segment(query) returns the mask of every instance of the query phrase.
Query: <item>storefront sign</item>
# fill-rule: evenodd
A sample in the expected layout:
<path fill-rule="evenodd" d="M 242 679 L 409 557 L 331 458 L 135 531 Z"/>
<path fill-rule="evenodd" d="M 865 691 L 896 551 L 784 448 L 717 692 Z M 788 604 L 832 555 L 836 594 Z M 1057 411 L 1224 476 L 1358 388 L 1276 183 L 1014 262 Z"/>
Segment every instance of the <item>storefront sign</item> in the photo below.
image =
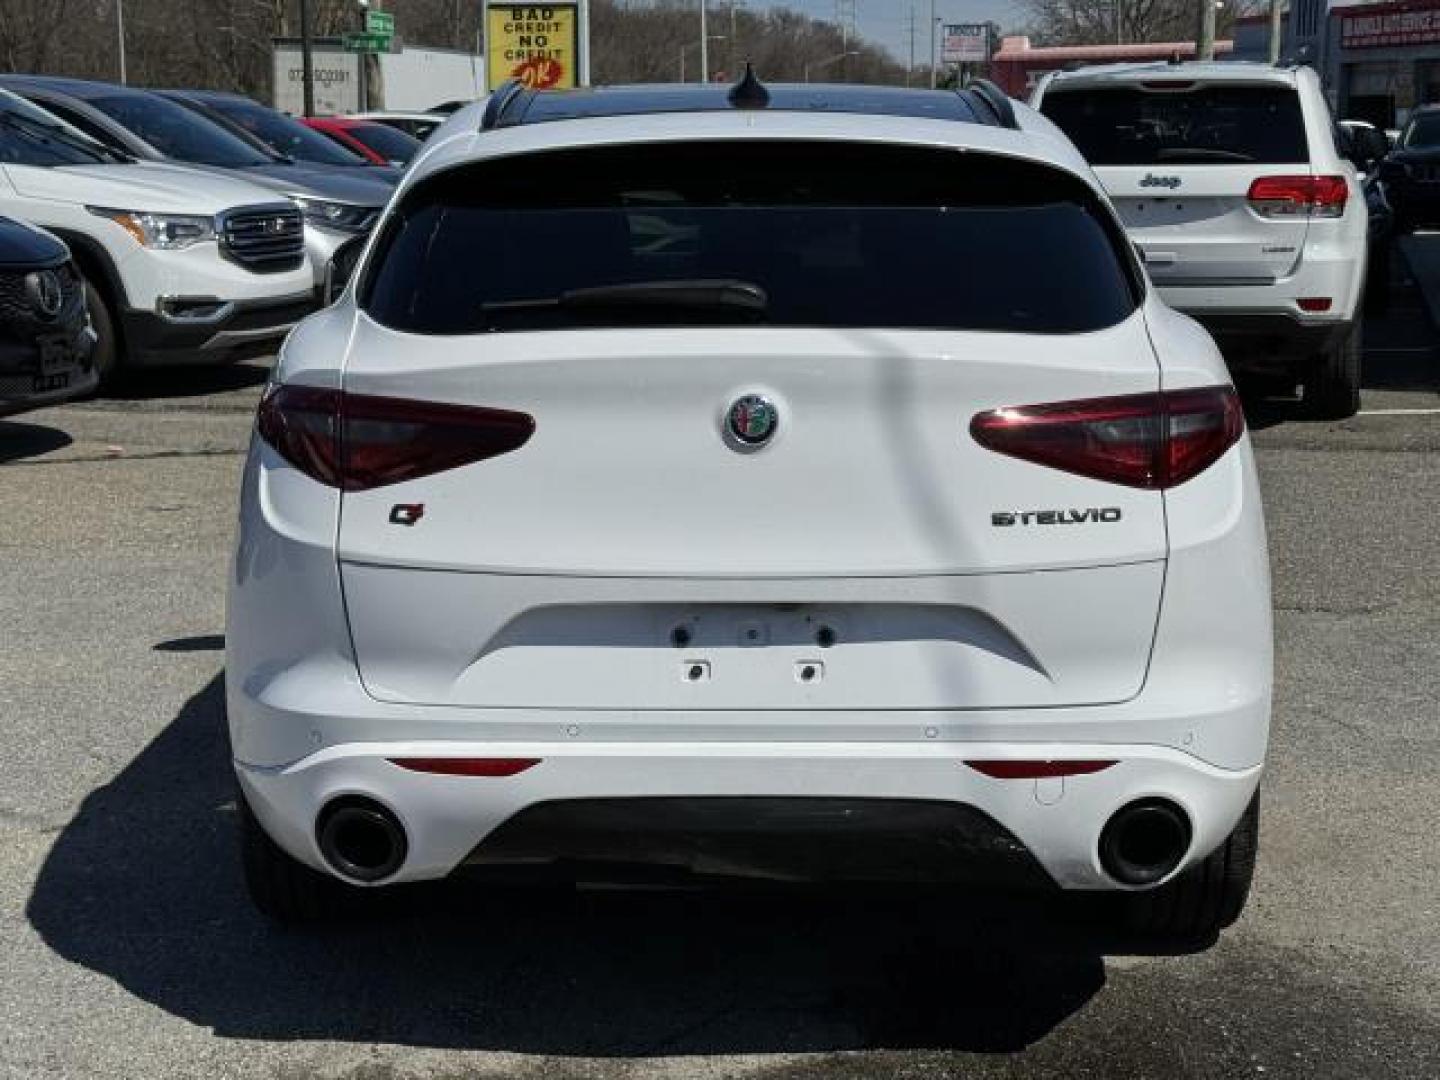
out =
<path fill-rule="evenodd" d="M 493 4 L 487 7 L 487 78 L 491 90 L 508 80 L 516 78 L 532 89 L 567 89 L 579 86 L 579 10 L 577 4 L 517 5 Z"/>
<path fill-rule="evenodd" d="M 988 33 L 988 26 L 981 24 L 951 24 L 944 27 L 941 56 L 943 63 L 951 64 L 982 62 L 989 60 Z"/>
<path fill-rule="evenodd" d="M 1361 13 L 1344 15 L 1341 19 L 1341 47 L 1347 49 L 1426 44 L 1440 42 L 1440 8 L 1366 14 Z"/>

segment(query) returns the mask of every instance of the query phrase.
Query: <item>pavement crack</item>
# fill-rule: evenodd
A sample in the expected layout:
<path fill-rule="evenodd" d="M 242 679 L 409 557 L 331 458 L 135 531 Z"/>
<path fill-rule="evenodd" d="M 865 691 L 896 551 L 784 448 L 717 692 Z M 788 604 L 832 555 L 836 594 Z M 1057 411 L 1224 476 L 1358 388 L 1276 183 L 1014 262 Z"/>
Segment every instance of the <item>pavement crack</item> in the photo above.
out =
<path fill-rule="evenodd" d="M 246 450 L 233 448 L 209 448 L 192 450 L 162 450 L 136 453 L 82 455 L 52 458 L 18 460 L 0 463 L 0 467 L 63 465 L 110 462 L 215 457 L 233 457 L 244 456 Z"/>

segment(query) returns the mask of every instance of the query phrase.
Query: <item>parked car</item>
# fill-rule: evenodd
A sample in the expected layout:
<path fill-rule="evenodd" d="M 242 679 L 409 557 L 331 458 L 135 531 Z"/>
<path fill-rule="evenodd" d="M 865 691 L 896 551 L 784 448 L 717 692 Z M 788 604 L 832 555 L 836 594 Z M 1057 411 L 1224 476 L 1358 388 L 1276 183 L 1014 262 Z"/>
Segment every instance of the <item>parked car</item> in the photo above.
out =
<path fill-rule="evenodd" d="M 219 91 L 180 89 L 154 89 L 153 92 L 187 107 L 233 132 L 258 143 L 265 151 L 314 166 L 351 170 L 369 170 L 375 167 L 370 161 L 348 150 L 291 117 L 242 95 Z M 385 174 L 398 183 L 399 172 L 388 169 Z"/>
<path fill-rule="evenodd" d="M 1391 282 L 1392 245 L 1395 228 L 1395 217 L 1380 175 L 1382 163 L 1391 149 L 1386 133 L 1369 122 L 1361 120 L 1340 121 L 1337 131 L 1337 143 L 1342 157 L 1352 162 L 1357 170 L 1368 213 L 1367 269 L 1365 282 L 1364 303 L 1366 312 L 1379 313 L 1387 309 Z"/>
<path fill-rule="evenodd" d="M 1315 418 L 1344 418 L 1358 410 L 1361 375 L 1360 307 L 1367 262 L 1367 211 L 1355 168 L 1338 154 L 1333 123 L 1314 69 L 1227 62 L 1113 65 L 1056 73 L 1038 85 L 1031 102 L 1064 131 L 1092 164 L 1145 259 L 1147 271 L 1167 302 L 1199 320 L 1219 341 L 1232 368 L 1291 388 L 1299 383 L 1303 407 Z"/>
<path fill-rule="evenodd" d="M 1388 199 L 1395 213 L 1395 228 L 1398 233 L 1408 233 L 1420 226 L 1440 226 L 1440 105 L 1425 105 L 1414 110 L 1395 147 L 1381 165 L 1381 178 Z"/>
<path fill-rule="evenodd" d="M 89 325 L 83 280 L 75 269 L 65 245 L 52 235 L 22 222 L 0 217 L 0 417 L 59 402 L 85 394 L 95 387 L 97 379 L 92 360 L 94 337 Z"/>
<path fill-rule="evenodd" d="M 289 201 L 277 202 L 271 192 L 233 177 L 187 168 L 139 162 L 94 140 L 12 93 L 0 89 L 0 214 L 38 224 L 65 242 L 81 275 L 95 336 L 94 365 L 102 381 L 122 367 L 223 362 L 270 351 L 315 304 L 300 211 Z"/>
<path fill-rule="evenodd" d="M 386 164 L 402 168 L 411 162 L 421 145 L 419 140 L 391 126 L 366 120 L 359 120 L 342 117 L 306 118 L 301 122 L 378 165 Z"/>
<path fill-rule="evenodd" d="M 445 116 L 433 113 L 413 112 L 373 111 L 349 114 L 348 119 L 363 120 L 383 124 L 397 129 L 423 143 L 444 121 Z"/>
<path fill-rule="evenodd" d="M 1239 914 L 1250 884 L 1271 694 L 1270 592 L 1258 486 L 1240 404 L 1211 337 L 1159 300 L 1092 170 L 1053 126 L 987 83 L 955 92 L 872 87 L 762 86 L 752 75 L 740 84 L 535 93 L 511 84 L 486 106 L 483 137 L 436 143 L 413 166 L 340 301 L 304 322 L 287 342 L 261 406 L 244 476 L 226 633 L 227 697 L 249 887 L 258 907 L 281 920 L 313 917 L 363 888 L 473 871 L 659 864 L 669 870 L 821 879 L 991 879 L 1114 894 L 1141 926 L 1206 942 Z"/>
<path fill-rule="evenodd" d="M 148 91 L 83 80 L 28 76 L 0 76 L 0 86 L 13 90 L 97 140 L 138 159 L 189 165 L 238 178 L 269 190 L 272 198 L 288 199 L 300 206 L 306 222 L 305 239 L 316 291 L 322 287 L 325 267 L 340 244 L 350 237 L 367 233 L 393 189 L 393 183 L 356 168 L 353 175 L 292 161 L 263 150 L 178 103 Z"/>

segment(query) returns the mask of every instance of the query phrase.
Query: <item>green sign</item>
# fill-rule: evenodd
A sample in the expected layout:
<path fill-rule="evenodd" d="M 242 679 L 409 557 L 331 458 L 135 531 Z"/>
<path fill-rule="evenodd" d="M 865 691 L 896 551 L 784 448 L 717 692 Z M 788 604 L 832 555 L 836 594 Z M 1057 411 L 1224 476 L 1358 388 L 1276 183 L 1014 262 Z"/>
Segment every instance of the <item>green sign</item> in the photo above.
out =
<path fill-rule="evenodd" d="M 347 33 L 342 36 L 342 46 L 345 51 L 367 53 L 374 53 L 387 52 L 392 41 L 391 37 L 367 33 Z"/>
<path fill-rule="evenodd" d="M 392 13 L 377 11 L 367 11 L 365 18 L 365 31 L 368 35 L 386 37 L 393 37 L 395 32 L 395 19 Z"/>

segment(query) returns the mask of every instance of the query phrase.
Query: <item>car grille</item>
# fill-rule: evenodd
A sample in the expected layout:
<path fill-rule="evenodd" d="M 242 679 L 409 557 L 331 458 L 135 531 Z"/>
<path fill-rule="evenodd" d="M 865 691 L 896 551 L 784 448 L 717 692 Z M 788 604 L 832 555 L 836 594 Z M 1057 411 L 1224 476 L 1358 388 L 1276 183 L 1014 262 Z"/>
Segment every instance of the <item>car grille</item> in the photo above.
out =
<path fill-rule="evenodd" d="M 58 280 L 61 292 L 59 309 L 53 314 L 47 316 L 37 304 L 26 279 L 32 273 L 45 273 L 46 269 L 30 270 L 19 269 L 0 272 L 0 335 L 7 339 L 30 343 L 39 335 L 64 332 L 79 315 L 83 286 L 79 276 L 70 263 L 48 268 Z"/>
<path fill-rule="evenodd" d="M 241 208 L 221 214 L 219 242 L 220 250 L 225 257 L 253 272 L 261 273 L 280 272 L 297 268 L 302 264 L 304 256 L 303 217 L 298 207 L 279 205 Z"/>

